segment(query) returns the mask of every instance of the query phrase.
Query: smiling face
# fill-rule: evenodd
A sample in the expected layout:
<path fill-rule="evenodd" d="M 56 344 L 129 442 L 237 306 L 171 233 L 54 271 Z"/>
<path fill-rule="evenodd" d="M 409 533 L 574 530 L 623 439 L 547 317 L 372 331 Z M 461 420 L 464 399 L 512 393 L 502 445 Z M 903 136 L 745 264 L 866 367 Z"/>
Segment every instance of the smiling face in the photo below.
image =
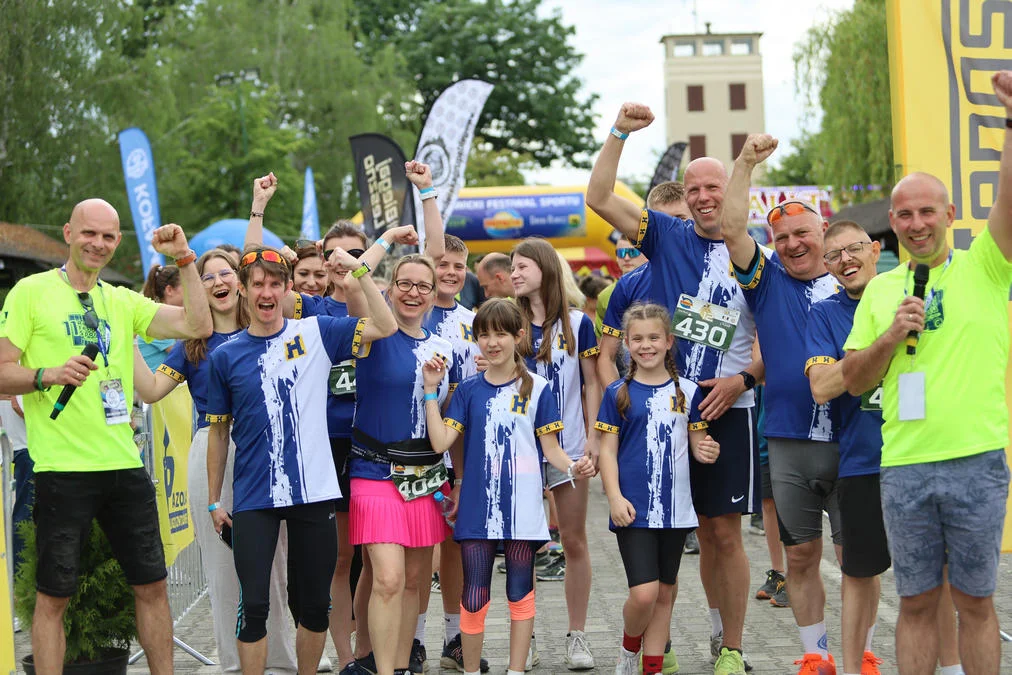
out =
<path fill-rule="evenodd" d="M 435 300 L 435 288 L 436 280 L 431 269 L 425 263 L 409 262 L 400 265 L 396 270 L 387 292 L 391 303 L 392 310 L 399 324 L 403 326 L 412 327 L 420 326 L 426 314 L 431 310 Z"/>
<path fill-rule="evenodd" d="M 325 240 L 323 246 L 324 251 L 332 250 L 335 248 L 341 248 L 346 251 L 350 251 L 358 249 L 364 250 L 368 248 L 365 244 L 359 237 L 350 235 L 343 235 L 331 237 Z M 341 271 L 329 270 L 329 281 L 335 284 L 335 289 L 343 289 L 342 283 L 344 276 L 348 273 L 346 269 Z"/>
<path fill-rule="evenodd" d="M 513 286 L 514 296 L 519 297 L 524 297 L 536 295 L 540 291 L 542 282 L 542 271 L 533 259 L 518 254 L 514 254 L 512 261 L 512 270 L 510 278 Z"/>
<path fill-rule="evenodd" d="M 262 334 L 270 334 L 278 331 L 283 325 L 282 301 L 286 294 L 291 291 L 292 285 L 290 281 L 286 281 L 280 277 L 267 273 L 262 267 L 256 266 L 250 271 L 247 283 L 241 290 L 247 300 L 250 313 L 251 329 Z"/>
<path fill-rule="evenodd" d="M 946 231 L 954 221 L 955 207 L 948 200 L 948 195 L 944 185 L 936 178 L 928 174 L 913 174 L 902 179 L 894 188 L 891 199 L 890 224 L 902 247 L 907 250 L 914 261 L 934 266 L 944 261 L 948 253 Z"/>
<path fill-rule="evenodd" d="M 876 275 L 876 266 L 880 252 L 880 242 L 872 242 L 864 231 L 848 228 L 836 231 L 825 239 L 826 254 L 833 258 L 839 253 L 839 258 L 826 264 L 827 269 L 843 286 L 851 298 L 860 298 L 869 281 Z M 848 251 L 847 247 L 855 248 L 854 252 Z"/>
<path fill-rule="evenodd" d="M 467 271 L 467 254 L 462 252 L 446 252 L 436 265 L 437 279 L 437 288 L 440 301 L 447 302 L 452 301 L 457 294 L 463 289 L 465 283 Z"/>
<path fill-rule="evenodd" d="M 619 238 L 616 244 L 616 261 L 623 275 L 647 263 L 646 257 L 635 248 L 631 241 L 625 238 Z M 618 255 L 622 251 L 625 255 Z M 628 255 L 631 251 L 635 255 Z"/>
<path fill-rule="evenodd" d="M 631 357 L 636 363 L 639 368 L 651 370 L 664 367 L 665 356 L 673 345 L 674 337 L 661 320 L 654 318 L 648 319 L 637 319 L 629 321 L 625 333 L 625 341 Z"/>
<path fill-rule="evenodd" d="M 66 243 L 70 246 L 70 263 L 80 270 L 89 273 L 98 272 L 107 265 L 121 240 L 121 235 L 118 215 L 114 208 L 105 201 L 97 199 L 89 199 L 75 206 L 69 222 L 64 225 L 64 235 Z"/>
<path fill-rule="evenodd" d="M 293 287 L 296 292 L 319 297 L 325 293 L 329 279 L 329 275 L 324 267 L 322 258 L 317 255 L 301 258 L 295 265 L 293 273 Z"/>
<path fill-rule="evenodd" d="M 520 329 L 519 334 L 515 336 L 504 330 L 496 328 L 491 328 L 487 331 L 480 332 L 476 337 L 478 346 L 482 354 L 488 361 L 490 367 L 497 369 L 514 363 L 514 353 L 525 332 Z"/>
<path fill-rule="evenodd" d="M 723 164 L 716 159 L 704 157 L 692 161 L 686 168 L 684 179 L 686 194 L 686 202 L 691 212 L 692 217 L 701 233 L 711 238 L 720 238 L 720 226 L 719 217 L 728 178 Z"/>
<path fill-rule="evenodd" d="M 200 273 L 202 282 L 206 292 L 211 311 L 223 315 L 230 315 L 234 312 L 238 299 L 238 290 L 239 284 L 238 277 L 230 264 L 225 260 L 219 257 L 213 257 L 206 260 Z"/>
<path fill-rule="evenodd" d="M 813 279 L 825 273 L 823 233 L 826 227 L 825 221 L 817 214 L 807 211 L 794 215 L 784 215 L 772 225 L 775 249 L 782 264 L 790 276 L 798 280 L 805 281 Z"/>

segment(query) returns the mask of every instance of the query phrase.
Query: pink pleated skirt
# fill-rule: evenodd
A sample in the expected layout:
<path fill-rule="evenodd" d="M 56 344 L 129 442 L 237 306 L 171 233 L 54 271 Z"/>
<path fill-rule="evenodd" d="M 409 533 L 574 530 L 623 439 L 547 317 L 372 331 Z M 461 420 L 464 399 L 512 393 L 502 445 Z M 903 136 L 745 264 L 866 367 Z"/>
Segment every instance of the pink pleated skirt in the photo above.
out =
<path fill-rule="evenodd" d="M 350 543 L 354 545 L 382 543 L 393 543 L 409 548 L 429 547 L 438 544 L 449 536 L 450 530 L 446 524 L 440 507 L 431 496 L 422 497 L 406 502 L 391 481 L 352 478 L 349 518 L 350 530 Z"/>

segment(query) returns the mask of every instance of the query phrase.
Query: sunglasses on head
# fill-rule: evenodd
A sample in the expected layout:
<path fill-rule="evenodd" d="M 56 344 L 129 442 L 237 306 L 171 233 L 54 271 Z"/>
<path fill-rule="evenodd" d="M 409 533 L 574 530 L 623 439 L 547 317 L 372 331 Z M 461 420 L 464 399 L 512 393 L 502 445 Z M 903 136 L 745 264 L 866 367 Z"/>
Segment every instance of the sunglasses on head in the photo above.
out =
<path fill-rule="evenodd" d="M 280 253 L 271 249 L 265 249 L 263 250 L 258 250 L 247 253 L 240 259 L 240 267 L 243 268 L 259 260 L 271 263 L 279 263 L 287 267 L 287 263 Z"/>
<path fill-rule="evenodd" d="M 819 215 L 817 211 L 809 205 L 803 202 L 794 200 L 784 202 L 773 207 L 767 214 L 767 220 L 768 224 L 773 225 L 778 222 L 785 216 L 794 216 L 799 215 L 807 211 L 814 214 Z"/>
<path fill-rule="evenodd" d="M 616 256 L 621 259 L 630 258 L 634 258 L 638 257 L 642 253 L 637 249 L 631 247 L 627 248 L 616 248 Z"/>

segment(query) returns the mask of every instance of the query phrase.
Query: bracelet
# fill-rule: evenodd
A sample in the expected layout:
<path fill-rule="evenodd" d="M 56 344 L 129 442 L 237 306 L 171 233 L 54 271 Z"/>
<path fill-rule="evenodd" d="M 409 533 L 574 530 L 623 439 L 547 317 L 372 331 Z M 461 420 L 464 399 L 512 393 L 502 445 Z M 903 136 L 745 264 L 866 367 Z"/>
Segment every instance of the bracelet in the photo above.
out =
<path fill-rule="evenodd" d="M 351 272 L 352 278 L 359 279 L 369 273 L 371 270 L 367 263 L 363 262 L 360 267 Z"/>
<path fill-rule="evenodd" d="M 425 393 L 423 397 L 423 401 L 438 401 L 438 393 L 434 392 L 432 393 Z"/>
<path fill-rule="evenodd" d="M 428 193 L 424 191 L 420 192 L 420 200 L 423 201 L 430 199 L 434 199 L 438 197 L 438 193 L 436 192 L 434 188 L 430 188 Z"/>
<path fill-rule="evenodd" d="M 387 253 L 389 253 L 392 247 L 392 246 L 386 239 L 381 236 L 375 242 L 382 246 Z"/>
<path fill-rule="evenodd" d="M 263 218 L 264 216 L 264 212 L 256 212 L 251 210 L 250 214 L 250 218 L 259 217 L 259 218 Z"/>
<path fill-rule="evenodd" d="M 610 132 L 611 135 L 614 136 L 620 140 L 625 141 L 629 136 L 630 134 L 619 131 L 616 127 L 612 126 Z"/>
<path fill-rule="evenodd" d="M 431 186 L 428 187 L 419 189 L 419 194 L 424 196 L 430 193 L 435 192 L 435 188 Z"/>
<path fill-rule="evenodd" d="M 215 502 L 211 504 L 209 504 L 207 508 L 208 512 L 212 512 L 216 510 L 221 507 L 221 502 L 219 501 L 220 502 Z"/>
<path fill-rule="evenodd" d="M 574 477 L 573 472 L 573 467 L 575 466 L 575 462 L 572 462 L 567 468 L 567 475 L 570 480 L 573 480 Z"/>
<path fill-rule="evenodd" d="M 43 392 L 48 391 L 52 387 L 47 387 L 43 386 L 43 376 L 45 368 L 40 368 L 36 370 L 35 379 L 35 390 Z"/>
<path fill-rule="evenodd" d="M 185 255 L 175 259 L 175 265 L 179 268 L 183 267 L 192 263 L 197 259 L 196 253 L 191 249 Z"/>

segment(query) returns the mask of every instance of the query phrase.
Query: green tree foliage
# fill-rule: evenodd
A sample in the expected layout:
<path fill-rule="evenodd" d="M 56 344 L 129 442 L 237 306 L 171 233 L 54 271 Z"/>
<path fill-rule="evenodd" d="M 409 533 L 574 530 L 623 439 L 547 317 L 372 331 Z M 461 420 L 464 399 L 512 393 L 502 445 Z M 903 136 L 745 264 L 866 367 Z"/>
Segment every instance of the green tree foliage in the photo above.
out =
<path fill-rule="evenodd" d="M 525 184 L 524 170 L 532 168 L 536 164 L 530 155 L 507 149 L 494 149 L 492 145 L 480 137 L 476 137 L 469 155 L 466 171 L 466 184 L 470 187 L 515 186 Z"/>
<path fill-rule="evenodd" d="M 790 148 L 780 148 L 775 156 L 778 160 L 776 164 L 768 167 L 762 182 L 766 185 L 775 186 L 808 185 L 820 184 L 819 178 L 822 170 L 822 162 L 816 154 L 815 141 L 814 137 L 808 133 L 793 141 Z"/>
<path fill-rule="evenodd" d="M 813 153 L 821 160 L 814 165 L 816 182 L 834 185 L 842 193 L 849 193 L 853 186 L 879 185 L 886 189 L 893 184 L 893 159 L 885 0 L 856 0 L 852 9 L 837 13 L 824 24 L 812 27 L 795 50 L 796 78 L 809 110 L 820 109 L 822 114 L 821 128 L 812 141 Z M 858 192 L 855 200 L 879 197 L 876 192 Z"/>
<path fill-rule="evenodd" d="M 405 65 L 427 108 L 449 83 L 460 79 L 479 78 L 495 85 L 479 123 L 479 133 L 495 149 L 509 149 L 527 153 L 543 168 L 558 159 L 575 166 L 589 167 L 589 156 L 598 149 L 593 134 L 594 117 L 591 111 L 597 95 L 581 96 L 582 81 L 571 73 L 583 58 L 567 42 L 576 29 L 563 24 L 560 12 L 540 17 L 541 0 L 359 0 L 357 18 L 359 44 L 368 55 L 392 45 L 404 58 Z"/>

